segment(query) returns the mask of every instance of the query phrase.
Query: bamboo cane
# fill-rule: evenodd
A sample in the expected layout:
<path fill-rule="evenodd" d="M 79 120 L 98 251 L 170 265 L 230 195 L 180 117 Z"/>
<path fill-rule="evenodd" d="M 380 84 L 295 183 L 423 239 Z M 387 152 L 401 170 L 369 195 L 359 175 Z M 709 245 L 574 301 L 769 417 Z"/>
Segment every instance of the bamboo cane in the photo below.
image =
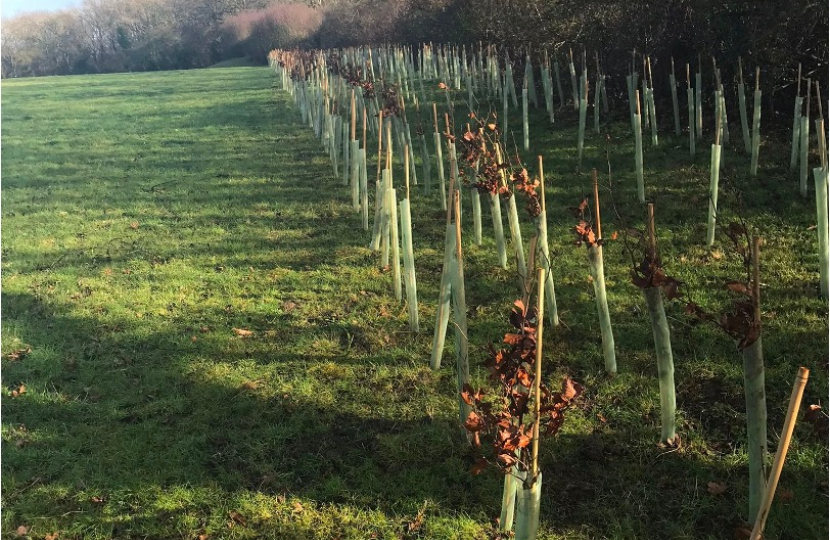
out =
<path fill-rule="evenodd" d="M 793 388 L 779 443 L 763 499 L 749 540 L 761 540 L 763 531 L 781 474 L 797 420 L 797 416 L 809 374 L 809 369 L 800 366 Z"/>
<path fill-rule="evenodd" d="M 537 272 L 538 287 L 537 288 L 537 318 L 535 368 L 534 393 L 534 419 L 532 449 L 532 476 L 530 480 L 531 485 L 534 483 L 539 472 L 538 459 L 540 428 L 541 384 L 542 376 L 542 355 L 544 320 L 545 281 L 545 268 L 539 268 Z"/>

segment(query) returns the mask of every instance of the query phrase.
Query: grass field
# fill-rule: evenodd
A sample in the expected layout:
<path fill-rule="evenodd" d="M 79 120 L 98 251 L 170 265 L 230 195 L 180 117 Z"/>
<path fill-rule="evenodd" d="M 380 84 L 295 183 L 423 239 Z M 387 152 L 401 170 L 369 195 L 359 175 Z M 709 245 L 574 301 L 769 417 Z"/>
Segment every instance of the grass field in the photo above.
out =
<path fill-rule="evenodd" d="M 210 70 L 2 81 L 2 175 L 2 531 L 10 539 L 22 525 L 32 538 L 91 539 L 302 538 L 495 538 L 502 478 L 494 471 L 471 477 L 472 455 L 458 429 L 453 356 L 448 348 L 440 371 L 428 365 L 441 267 L 444 223 L 436 193 L 428 198 L 413 189 L 414 236 L 422 334 L 409 335 L 405 307 L 394 302 L 389 273 L 382 272 L 345 189 L 287 94 L 272 88 L 275 79 L 267 68 L 219 68 Z M 746 516 L 747 484 L 741 358 L 730 338 L 711 326 L 694 323 L 677 303 L 667 305 L 675 354 L 680 450 L 659 449 L 659 401 L 651 331 L 643 296 L 628 280 L 630 263 L 620 241 L 605 246 L 606 275 L 620 374 L 605 376 L 585 249 L 574 247 L 570 212 L 590 189 L 590 175 L 576 173 L 576 126 L 570 111 L 551 129 L 542 115 L 534 121 L 532 144 L 547 157 L 549 233 L 563 327 L 546 330 L 546 371 L 553 380 L 568 373 L 587 388 L 559 437 L 543 442 L 542 539 L 729 539 Z M 770 444 L 773 451 L 798 365 L 812 369 L 803 404 L 824 403 L 827 395 L 828 306 L 819 296 L 814 200 L 802 201 L 788 166 L 789 149 L 766 140 L 758 178 L 751 179 L 735 126 L 722 181 L 742 193 L 740 214 L 763 236 L 762 291 Z M 690 161 L 685 138 L 668 137 L 662 128 L 660 147 L 652 149 L 646 136 L 646 195 L 656 202 L 659 243 L 670 274 L 684 281 L 693 299 L 715 313 L 731 301 L 722 283 L 743 277 L 743 268 L 721 234 L 713 251 L 704 247 L 708 176 L 708 148 Z M 768 539 L 822 539 L 828 537 L 828 442 L 803 421 L 798 427 L 768 524 Z M 486 385 L 485 345 L 504 336 L 510 306 L 519 293 L 514 271 L 499 270 L 486 208 L 484 246 L 465 245 L 472 368 L 475 381 Z M 603 190 L 604 232 L 642 224 L 644 212 L 636 200 L 631 143 L 626 124 L 611 125 L 615 217 L 608 189 Z M 583 168 L 606 168 L 601 137 L 591 135 Z M 720 203 L 726 222 L 736 215 L 740 201 L 726 189 Z M 727 487 L 722 494 L 709 493 L 709 481 Z M 8 354 L 27 347 L 32 351 L 18 360 Z"/>

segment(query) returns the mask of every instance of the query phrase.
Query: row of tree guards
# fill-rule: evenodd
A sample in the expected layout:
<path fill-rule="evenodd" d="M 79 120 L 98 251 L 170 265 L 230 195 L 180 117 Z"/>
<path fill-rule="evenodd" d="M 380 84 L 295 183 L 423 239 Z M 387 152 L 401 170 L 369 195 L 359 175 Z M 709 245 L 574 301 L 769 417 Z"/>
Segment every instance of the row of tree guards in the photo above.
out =
<path fill-rule="evenodd" d="M 430 366 L 440 369 L 451 315 L 455 344 L 459 418 L 474 443 L 489 429 L 499 430 L 503 440 L 497 464 L 506 472 L 501 527 L 515 530 L 517 539 L 537 537 L 542 474 L 538 467 L 539 424 L 546 418 L 558 427 L 577 386 L 569 380 L 555 403 L 540 396 L 543 317 L 554 326 L 560 325 L 554 285 L 556 269 L 548 247 L 543 161 L 538 157 L 538 176 L 530 178 L 518 149 L 513 155 L 507 148 L 509 107 L 521 110 L 522 148 L 527 157 L 531 148 L 529 125 L 530 108 L 545 108 L 550 124 L 555 123 L 555 90 L 560 110 L 570 100 L 578 114 L 577 160 L 581 169 L 592 79 L 594 131 L 600 132 L 600 114 L 609 115 L 609 100 L 600 56 L 595 54 L 595 77 L 589 80 L 587 54 L 582 52 L 579 75 L 571 50 L 566 58 L 571 84 L 570 96 L 563 93 L 562 70 L 556 55 L 525 53 L 519 95 L 510 52 L 487 45 L 473 47 L 423 45 L 418 48 L 388 46 L 319 51 L 271 51 L 268 59 L 283 88 L 295 98 L 303 120 L 312 129 L 331 158 L 334 173 L 350 191 L 353 210 L 360 215 L 371 249 L 379 254 L 380 266 L 391 269 L 392 291 L 399 302 L 406 296 L 411 332 L 420 332 L 412 225 L 413 193 L 439 191 L 438 200 L 446 215 L 443 265 Z M 470 387 L 462 233 L 463 206 L 470 205 L 474 245 L 483 244 L 482 196 L 487 199 L 496 251 L 493 263 L 507 269 L 509 258 L 515 262 L 522 309 L 510 318 L 523 321 L 507 357 L 522 360 L 500 376 L 521 413 L 496 425 L 492 412 L 481 408 Z M 748 279 L 729 288 L 744 295 L 732 314 L 716 318 L 690 302 L 686 311 L 719 326 L 736 340 L 744 358 L 748 433 L 750 522 L 763 525 L 777 477 L 765 475 L 767 419 L 761 339 L 759 273 L 760 241 L 739 224 L 730 224 L 726 234 L 745 251 Z M 675 430 L 675 391 L 672 347 L 662 298 L 677 299 L 679 282 L 664 274 L 656 242 L 653 204 L 648 204 L 642 263 L 633 265 L 633 282 L 643 289 L 654 335 L 661 406 L 661 444 L 675 446 L 680 442 Z M 594 288 L 606 372 L 617 372 L 614 338 L 605 287 L 598 181 L 593 169 L 593 206 L 583 201 L 575 230 L 580 243 L 585 245 Z M 645 205 L 643 129 L 650 130 L 651 147 L 659 146 L 658 120 L 651 57 L 642 56 L 642 72 L 636 67 L 637 55 L 633 52 L 630 74 L 626 77 L 638 198 Z M 725 91 L 719 68 L 713 59 L 714 142 L 711 147 L 709 202 L 706 243 L 713 246 L 718 215 L 718 184 L 723 146 L 730 139 Z M 819 113 L 815 122 L 820 166 L 813 169 L 816 192 L 822 296 L 827 296 L 828 235 L 827 152 L 818 83 L 814 84 Z M 760 149 L 761 85 L 757 68 L 750 130 L 742 66 L 739 58 L 737 94 L 744 153 L 749 155 L 749 175 L 757 175 Z M 793 170 L 800 163 L 800 189 L 805 197 L 809 152 L 810 81 L 806 81 L 806 107 L 799 88 L 793 125 Z M 704 133 L 702 61 L 698 59 L 693 88 L 690 65 L 686 64 L 689 152 L 693 157 Z M 516 199 L 523 196 L 535 231 L 526 251 Z M 682 130 L 673 58 L 669 79 L 675 136 Z M 377 140 L 377 163 L 374 191 L 368 185 L 368 135 Z M 462 131 L 456 119 L 456 103 L 464 104 L 470 121 Z M 403 190 L 396 189 L 393 174 L 394 157 L 403 169 Z M 510 258 L 501 212 L 507 212 L 510 240 Z M 535 343 L 535 370 L 527 349 L 516 343 Z M 480 114 L 500 102 L 503 116 Z M 787 423 L 796 414 L 800 397 L 792 401 Z M 432 120 L 432 146 L 424 128 Z M 798 380 L 802 390 L 807 374 L 803 368 Z M 536 287 L 536 307 L 528 310 Z M 358 121 L 362 127 L 362 140 L 358 138 Z M 519 442 L 504 447 L 507 439 Z M 533 454 L 526 454 L 532 440 Z"/>

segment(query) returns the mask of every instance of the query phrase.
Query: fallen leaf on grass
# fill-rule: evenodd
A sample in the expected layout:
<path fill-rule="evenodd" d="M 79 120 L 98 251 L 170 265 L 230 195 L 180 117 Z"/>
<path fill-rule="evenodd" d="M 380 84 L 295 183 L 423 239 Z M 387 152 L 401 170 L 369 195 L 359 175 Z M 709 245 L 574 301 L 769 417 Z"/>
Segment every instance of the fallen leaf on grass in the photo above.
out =
<path fill-rule="evenodd" d="M 14 398 L 26 393 L 27 390 L 25 385 L 21 384 L 18 388 L 11 391 L 10 396 Z"/>
<path fill-rule="evenodd" d="M 710 494 L 714 495 L 718 495 L 722 494 L 726 492 L 727 488 L 726 484 L 722 483 L 714 482 L 709 482 L 707 485 L 707 490 Z"/>
<path fill-rule="evenodd" d="M 292 301 L 284 301 L 282 305 L 283 310 L 287 313 L 291 312 L 298 307 L 298 304 Z"/>
<path fill-rule="evenodd" d="M 27 347 L 25 348 L 16 350 L 5 355 L 5 359 L 12 361 L 17 361 L 21 360 L 31 353 L 31 347 Z"/>
<path fill-rule="evenodd" d="M 735 528 L 733 536 L 735 540 L 746 540 L 750 539 L 752 532 L 751 528 L 747 525 L 743 525 Z"/>
<path fill-rule="evenodd" d="M 791 501 L 794 497 L 794 493 L 792 490 L 788 489 L 784 489 L 779 492 L 779 496 L 782 501 L 787 502 Z"/>
<path fill-rule="evenodd" d="M 20 525 L 22 526 L 17 527 L 16 531 L 15 531 L 17 536 L 26 536 L 28 533 L 29 529 L 30 528 L 24 525 Z"/>
<path fill-rule="evenodd" d="M 58 540 L 59 537 L 57 532 L 53 533 L 44 535 L 44 540 Z"/>
<path fill-rule="evenodd" d="M 103 504 L 105 503 L 105 499 L 102 497 L 98 496 L 94 496 L 90 498 L 91 502 L 98 504 Z"/>
<path fill-rule="evenodd" d="M 135 221 L 134 221 L 130 223 L 130 228 L 134 230 L 138 229 L 139 227 L 139 223 Z"/>
<path fill-rule="evenodd" d="M 294 502 L 293 505 L 293 512 L 298 514 L 303 512 L 304 508 L 300 502 Z"/>
<path fill-rule="evenodd" d="M 228 514 L 232 521 L 232 522 L 228 525 L 232 527 L 234 523 L 238 524 L 244 527 L 247 524 L 246 519 L 240 512 L 236 511 L 230 511 Z"/>
<path fill-rule="evenodd" d="M 244 338 L 252 337 L 254 334 L 254 332 L 246 329 L 232 328 L 233 332 L 238 336 Z"/>
<path fill-rule="evenodd" d="M 259 388 L 261 384 L 257 381 L 247 381 L 241 385 L 241 388 L 245 390 L 255 390 Z"/>
<path fill-rule="evenodd" d="M 488 461 L 484 458 L 479 457 L 474 464 L 470 471 L 472 475 L 477 475 L 481 473 L 486 469 L 488 465 Z"/>

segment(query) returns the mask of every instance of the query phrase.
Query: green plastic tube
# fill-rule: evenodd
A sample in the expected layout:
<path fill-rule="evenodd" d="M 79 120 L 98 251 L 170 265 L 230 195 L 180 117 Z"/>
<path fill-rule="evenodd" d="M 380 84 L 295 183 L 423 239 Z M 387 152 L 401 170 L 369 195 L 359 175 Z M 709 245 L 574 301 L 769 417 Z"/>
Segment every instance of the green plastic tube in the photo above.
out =
<path fill-rule="evenodd" d="M 557 60 L 554 60 L 553 64 L 555 81 L 557 87 L 557 91 L 560 103 L 560 109 L 565 107 L 565 96 L 563 91 L 560 72 L 560 68 Z"/>
<path fill-rule="evenodd" d="M 414 261 L 414 255 L 412 239 L 411 212 L 410 210 L 409 199 L 402 199 L 399 206 L 400 211 L 401 227 L 403 246 L 404 274 L 404 281 L 406 290 L 410 331 L 414 333 L 419 333 L 419 319 L 417 297 L 417 288 Z"/>
<path fill-rule="evenodd" d="M 360 151 L 358 140 L 350 140 L 350 153 L 351 157 L 350 162 L 350 182 L 351 192 L 353 211 L 356 212 L 360 211 L 360 200 L 359 171 L 360 159 L 359 155 Z"/>
<path fill-rule="evenodd" d="M 435 325 L 431 358 L 431 369 L 436 370 L 440 369 L 451 307 L 453 272 L 452 263 L 456 246 L 455 225 L 449 222 L 446 227 L 444 256 Z"/>
<path fill-rule="evenodd" d="M 687 90 L 687 101 L 689 116 L 689 146 L 690 156 L 694 157 L 696 152 L 695 143 L 695 128 L 694 124 L 695 112 L 695 106 L 694 89 L 690 87 Z"/>
<path fill-rule="evenodd" d="M 364 232 L 369 230 L 369 211 L 368 188 L 367 163 L 366 150 L 365 148 L 360 150 L 360 200 L 362 223 Z"/>
<path fill-rule="evenodd" d="M 482 211 L 479 191 L 475 188 L 470 189 L 472 199 L 473 219 L 474 243 L 479 247 L 482 243 Z"/>
<path fill-rule="evenodd" d="M 744 144 L 745 151 L 747 154 L 751 154 L 751 139 L 748 121 L 748 117 L 746 107 L 745 86 L 742 82 L 738 84 L 738 92 L 740 115 L 742 130 L 742 137 Z"/>
<path fill-rule="evenodd" d="M 515 199 L 515 195 L 511 194 L 508 200 L 508 219 L 514 251 L 517 262 L 517 267 L 520 278 L 520 290 L 524 291 L 527 283 L 527 270 L 517 209 Z"/>
<path fill-rule="evenodd" d="M 827 170 L 821 167 L 813 168 L 813 173 L 816 191 L 817 225 L 820 272 L 820 289 L 822 297 L 827 299 L 828 293 L 828 265 L 830 265 L 830 257 L 828 257 L 828 187 Z"/>
<path fill-rule="evenodd" d="M 542 473 L 541 470 L 528 488 L 522 483 L 518 486 L 516 496 L 515 523 L 515 540 L 534 540 L 537 538 L 540 519 L 541 493 L 542 485 Z"/>
<path fill-rule="evenodd" d="M 745 393 L 747 429 L 747 449 L 749 468 L 749 517 L 748 522 L 754 523 L 762 501 L 766 478 L 764 467 L 767 451 L 767 412 L 766 403 L 764 366 L 761 336 L 743 350 L 743 362 Z"/>
<path fill-rule="evenodd" d="M 703 135 L 703 126 L 702 103 L 702 76 L 700 72 L 695 74 L 695 95 L 696 101 L 695 105 L 696 121 L 696 138 L 701 139 Z"/>
<path fill-rule="evenodd" d="M 614 340 L 606 294 L 604 274 L 604 266 L 601 246 L 590 246 L 588 255 L 591 272 L 601 332 L 603 354 L 605 363 L 605 368 L 608 373 L 616 373 L 617 371 Z"/>
<path fill-rule="evenodd" d="M 800 183 L 800 193 L 803 199 L 808 197 L 808 182 L 809 140 L 809 136 L 810 130 L 809 119 L 806 115 L 801 118 L 801 124 L 799 132 L 800 138 L 799 150 L 801 154 L 800 161 L 800 169 L 799 173 Z"/>
<path fill-rule="evenodd" d="M 581 170 L 582 159 L 583 155 L 587 110 L 587 96 L 583 96 L 580 100 L 579 105 L 579 115 L 578 138 L 578 170 Z"/>
<path fill-rule="evenodd" d="M 718 191 L 721 151 L 721 145 L 713 145 L 711 153 L 710 172 L 709 205 L 707 228 L 707 246 L 712 247 L 714 243 L 716 223 L 718 195 Z"/>
<path fill-rule="evenodd" d="M 754 95 L 753 120 L 752 133 L 752 145 L 751 168 L 750 173 L 754 177 L 757 173 L 759 158 L 760 136 L 761 106 L 761 100 L 762 94 L 760 90 L 755 90 Z"/>
<path fill-rule="evenodd" d="M 503 228 L 501 206 L 498 194 L 489 193 L 490 211 L 494 229 L 494 235 L 499 263 L 499 266 L 505 269 L 507 268 L 507 258 L 506 245 Z"/>
<path fill-rule="evenodd" d="M 676 404 L 673 360 L 670 333 L 662 298 L 661 290 L 655 286 L 643 289 L 649 312 L 655 347 L 655 352 L 657 364 L 661 411 L 661 442 L 673 442 L 676 434 L 675 415 Z"/>
<path fill-rule="evenodd" d="M 552 261 L 550 255 L 547 234 L 547 228 L 546 211 L 541 211 L 536 221 L 540 255 L 539 265 L 545 269 L 545 307 L 550 322 L 554 327 L 560 324 L 558 313 L 552 267 Z"/>
<path fill-rule="evenodd" d="M 798 163 L 799 155 L 800 134 L 801 120 L 802 115 L 801 114 L 802 104 L 803 98 L 799 96 L 795 97 L 792 136 L 791 151 L 790 169 L 795 170 Z"/>
<path fill-rule="evenodd" d="M 434 132 L 434 143 L 436 152 L 436 160 L 441 196 L 441 209 L 445 211 L 447 210 L 447 196 L 446 191 L 447 191 L 445 179 L 441 141 L 441 136 L 438 132 Z"/>
<path fill-rule="evenodd" d="M 400 242 L 396 198 L 396 191 L 393 187 L 386 191 L 387 201 L 387 207 L 390 237 L 392 260 L 393 290 L 395 297 L 398 302 L 402 301 L 402 280 L 401 269 Z"/>
<path fill-rule="evenodd" d="M 673 110 L 675 130 L 675 135 L 679 137 L 681 134 L 681 130 L 680 117 L 678 96 L 676 79 L 674 73 L 671 73 L 669 77 L 671 90 Z"/>
<path fill-rule="evenodd" d="M 653 89 L 648 89 L 648 108 L 650 119 L 650 123 L 652 138 L 652 146 L 658 146 L 658 136 L 656 115 L 655 102 L 654 103 Z"/>
<path fill-rule="evenodd" d="M 528 112 L 528 89 L 526 84 L 522 90 L 522 117 L 523 139 L 523 147 L 525 152 L 529 151 L 529 135 Z"/>

